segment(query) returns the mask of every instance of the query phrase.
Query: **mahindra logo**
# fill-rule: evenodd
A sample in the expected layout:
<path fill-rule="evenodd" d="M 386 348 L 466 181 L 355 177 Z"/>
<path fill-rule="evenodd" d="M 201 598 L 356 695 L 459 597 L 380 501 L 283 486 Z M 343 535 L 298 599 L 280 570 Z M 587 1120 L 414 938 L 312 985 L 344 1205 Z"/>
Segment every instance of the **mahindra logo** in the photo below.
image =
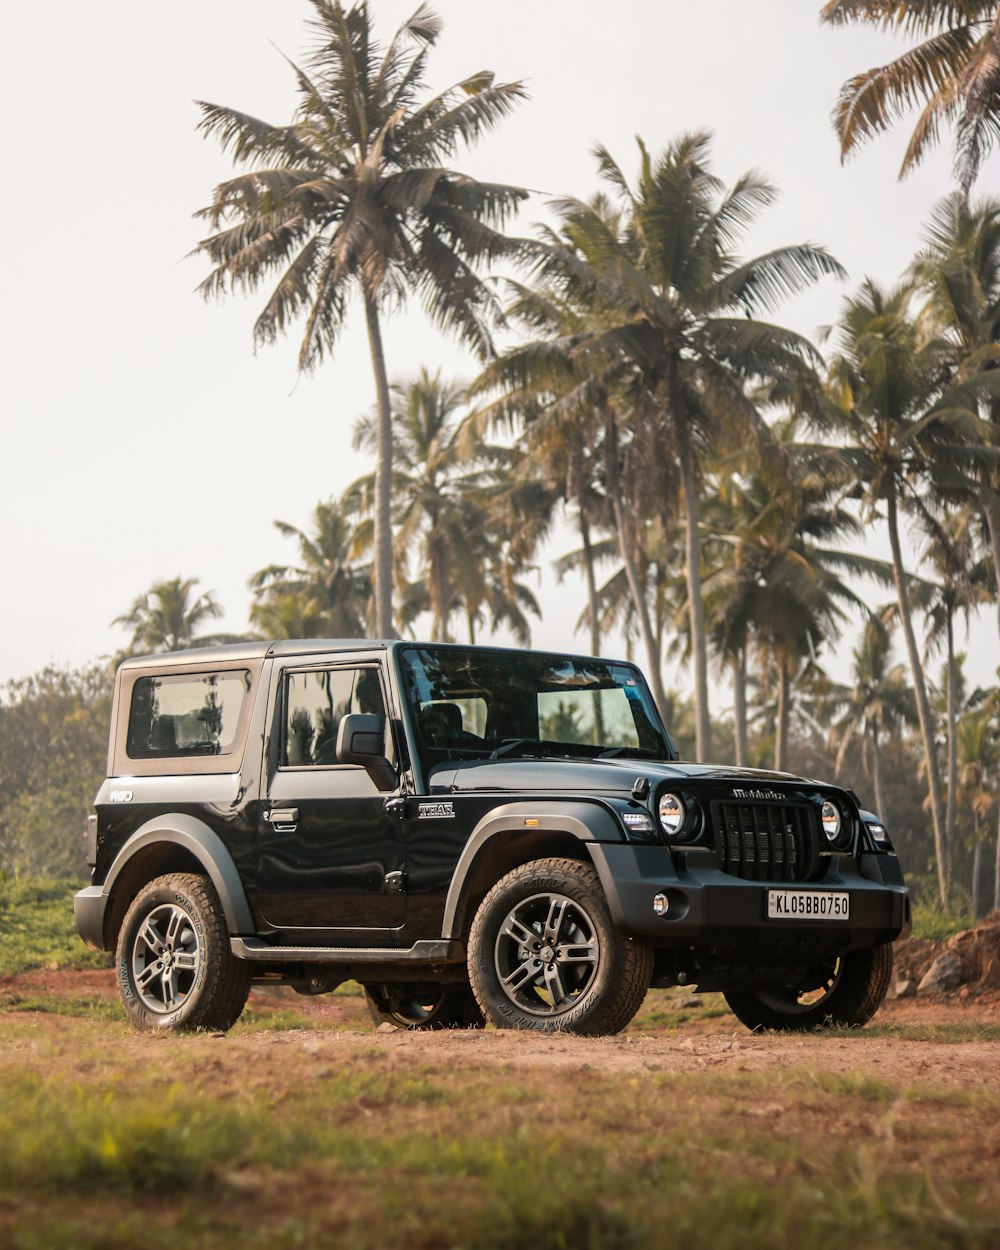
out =
<path fill-rule="evenodd" d="M 755 789 L 749 790 L 734 788 L 733 793 L 734 797 L 739 799 L 780 801 L 783 796 L 775 791 L 769 790 L 759 790 Z"/>

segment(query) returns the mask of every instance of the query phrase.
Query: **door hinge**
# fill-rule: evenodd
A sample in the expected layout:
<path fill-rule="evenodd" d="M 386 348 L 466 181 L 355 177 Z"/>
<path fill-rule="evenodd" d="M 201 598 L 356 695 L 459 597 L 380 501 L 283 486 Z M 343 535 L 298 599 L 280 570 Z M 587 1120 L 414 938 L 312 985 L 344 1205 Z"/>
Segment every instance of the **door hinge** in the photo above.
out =
<path fill-rule="evenodd" d="M 387 893 L 401 893 L 405 892 L 406 882 L 406 877 L 404 872 L 398 870 L 387 873 L 385 877 L 385 885 Z"/>
<path fill-rule="evenodd" d="M 405 819 L 406 805 L 406 800 L 404 796 L 398 796 L 387 798 L 384 803 L 385 814 L 394 819 L 401 820 Z"/>

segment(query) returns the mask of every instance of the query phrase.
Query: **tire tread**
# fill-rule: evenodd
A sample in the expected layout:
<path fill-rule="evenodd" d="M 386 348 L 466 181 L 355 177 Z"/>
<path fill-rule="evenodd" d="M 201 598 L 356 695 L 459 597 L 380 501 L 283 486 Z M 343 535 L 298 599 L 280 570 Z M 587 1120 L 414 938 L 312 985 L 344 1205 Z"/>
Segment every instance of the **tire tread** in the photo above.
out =
<path fill-rule="evenodd" d="M 131 1007 L 124 993 L 122 997 L 127 1016 L 132 1024 L 141 1029 L 164 1027 L 176 1031 L 228 1031 L 243 1012 L 253 976 L 247 964 L 233 955 L 230 948 L 228 928 L 220 901 L 212 883 L 205 875 L 191 873 L 170 873 L 153 879 L 140 890 L 128 908 L 119 933 L 118 974 L 120 983 L 123 976 L 121 946 L 131 927 L 134 915 L 146 906 L 149 895 L 158 890 L 172 891 L 199 912 L 205 937 L 205 948 L 201 954 L 208 967 L 204 991 L 188 1014 L 175 1021 L 166 1018 L 157 1026 Z"/>

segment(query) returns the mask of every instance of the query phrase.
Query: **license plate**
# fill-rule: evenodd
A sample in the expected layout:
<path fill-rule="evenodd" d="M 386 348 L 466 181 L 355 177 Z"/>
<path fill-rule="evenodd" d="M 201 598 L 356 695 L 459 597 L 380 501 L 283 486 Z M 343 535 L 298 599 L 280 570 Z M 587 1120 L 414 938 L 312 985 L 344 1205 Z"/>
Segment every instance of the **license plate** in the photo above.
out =
<path fill-rule="evenodd" d="M 846 892 L 789 890 L 768 890 L 767 919 L 773 919 L 849 921 L 850 895 Z"/>

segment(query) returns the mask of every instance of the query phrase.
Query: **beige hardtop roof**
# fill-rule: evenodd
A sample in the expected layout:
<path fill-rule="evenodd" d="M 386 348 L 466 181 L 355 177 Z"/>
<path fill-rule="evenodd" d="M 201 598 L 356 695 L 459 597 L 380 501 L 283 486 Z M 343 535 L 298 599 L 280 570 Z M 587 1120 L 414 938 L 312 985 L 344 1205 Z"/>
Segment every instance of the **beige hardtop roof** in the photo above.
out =
<path fill-rule="evenodd" d="M 364 639 L 314 639 L 273 640 L 252 641 L 202 647 L 131 657 L 122 663 L 121 670 L 132 670 L 138 668 L 186 666 L 216 663 L 227 665 L 235 663 L 262 660 L 271 656 L 287 656 L 381 649 L 387 648 L 387 642 Z"/>

